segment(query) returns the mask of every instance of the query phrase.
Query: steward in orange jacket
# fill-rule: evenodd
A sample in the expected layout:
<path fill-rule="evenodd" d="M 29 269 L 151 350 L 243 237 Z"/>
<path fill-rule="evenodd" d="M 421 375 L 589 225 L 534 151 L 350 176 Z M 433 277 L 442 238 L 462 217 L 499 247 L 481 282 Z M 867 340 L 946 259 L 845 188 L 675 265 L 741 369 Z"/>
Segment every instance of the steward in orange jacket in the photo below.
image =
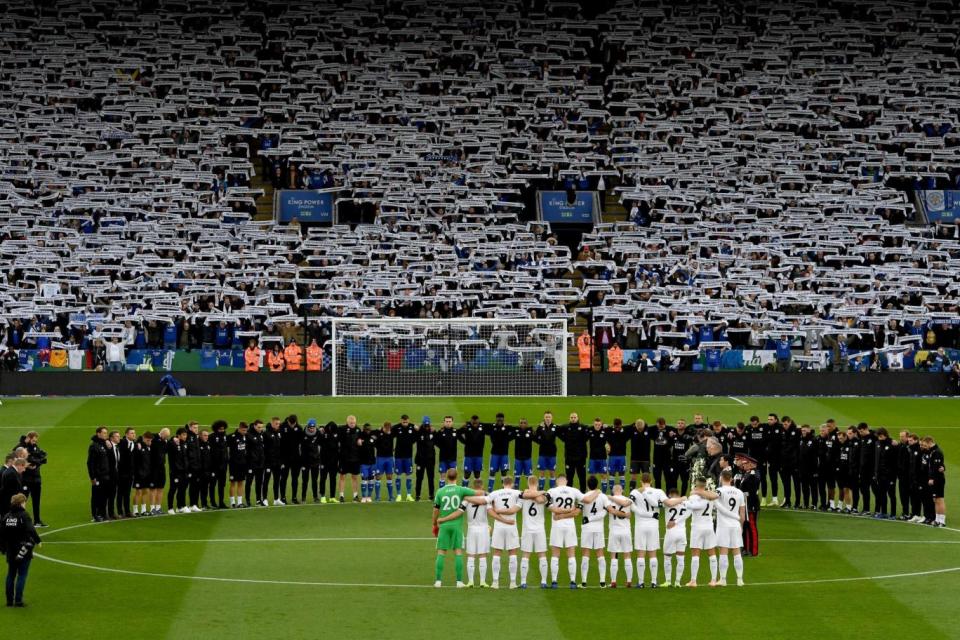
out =
<path fill-rule="evenodd" d="M 245 372 L 258 372 L 261 365 L 261 352 L 255 341 L 251 340 L 249 345 L 244 354 Z"/>
<path fill-rule="evenodd" d="M 322 361 L 323 351 L 314 338 L 306 350 L 306 367 L 307 371 L 321 371 L 322 367 Z"/>
<path fill-rule="evenodd" d="M 579 367 L 581 371 L 587 371 L 591 370 L 593 357 L 592 341 L 588 332 L 585 329 L 576 342 L 578 351 L 579 361 Z"/>
<path fill-rule="evenodd" d="M 617 343 L 615 343 L 607 350 L 608 366 L 608 371 L 618 373 L 622 372 L 623 356 L 623 351 Z"/>
<path fill-rule="evenodd" d="M 284 351 L 284 356 L 286 363 L 286 367 L 287 371 L 297 371 L 301 370 L 302 360 L 302 351 L 296 341 L 292 339 Z"/>
<path fill-rule="evenodd" d="M 285 367 L 284 353 L 280 350 L 279 345 L 275 344 L 272 351 L 268 352 L 267 360 L 271 372 L 282 372 Z"/>

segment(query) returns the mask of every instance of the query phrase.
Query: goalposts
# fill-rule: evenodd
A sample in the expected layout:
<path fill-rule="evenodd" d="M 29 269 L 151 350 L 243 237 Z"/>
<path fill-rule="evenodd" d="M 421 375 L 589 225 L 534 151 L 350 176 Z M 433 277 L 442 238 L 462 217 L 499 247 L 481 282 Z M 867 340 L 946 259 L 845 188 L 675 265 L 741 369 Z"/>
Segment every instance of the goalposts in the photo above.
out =
<path fill-rule="evenodd" d="M 334 396 L 440 395 L 449 396 L 524 395 L 539 396 L 565 396 L 567 391 L 567 320 L 460 318 L 456 319 L 336 318 L 332 322 L 332 383 Z"/>

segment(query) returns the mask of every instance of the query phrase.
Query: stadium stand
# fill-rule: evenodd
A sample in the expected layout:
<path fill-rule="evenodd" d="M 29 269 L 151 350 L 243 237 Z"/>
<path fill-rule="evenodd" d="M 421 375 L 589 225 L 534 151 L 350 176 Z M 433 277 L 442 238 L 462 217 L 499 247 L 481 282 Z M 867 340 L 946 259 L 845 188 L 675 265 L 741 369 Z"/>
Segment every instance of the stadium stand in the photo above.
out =
<path fill-rule="evenodd" d="M 701 352 L 713 361 L 740 348 L 787 350 L 786 366 L 819 367 L 813 351 L 830 350 L 837 366 L 910 367 L 921 348 L 938 371 L 950 364 L 942 349 L 959 347 L 960 225 L 927 225 L 913 203 L 916 191 L 960 187 L 957 27 L 945 2 L 902 10 L 892 3 L 756 3 L 728 9 L 719 3 L 621 2 L 345 2 L 320 9 L 253 0 L 126 3 L 91 1 L 0 3 L 0 304 L 7 350 L 57 346 L 106 348 L 112 338 L 129 347 L 199 348 L 205 343 L 243 344 L 248 338 L 330 338 L 324 316 L 567 318 L 577 333 L 590 322 L 601 353 L 614 342 L 635 354 L 648 349 L 660 368 L 689 368 Z M 533 215 L 535 191 L 542 188 L 603 190 L 605 218 L 573 243 Z M 272 194 L 283 187 L 335 191 L 339 223 L 328 226 L 275 223 L 269 215 Z"/>

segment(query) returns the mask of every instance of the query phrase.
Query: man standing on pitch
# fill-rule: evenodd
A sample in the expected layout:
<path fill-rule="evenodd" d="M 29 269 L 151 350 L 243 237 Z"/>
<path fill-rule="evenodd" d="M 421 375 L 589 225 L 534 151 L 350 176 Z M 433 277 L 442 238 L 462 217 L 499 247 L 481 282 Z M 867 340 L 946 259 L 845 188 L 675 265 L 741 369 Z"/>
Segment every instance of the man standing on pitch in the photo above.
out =
<path fill-rule="evenodd" d="M 452 550 L 455 555 L 456 587 L 461 588 L 466 586 L 463 580 L 464 571 L 463 554 L 464 540 L 461 520 L 464 515 L 464 501 L 485 505 L 486 501 L 481 492 L 478 498 L 472 499 L 479 494 L 472 489 L 460 486 L 457 481 L 457 470 L 455 466 L 446 470 L 446 484 L 436 492 L 432 517 L 433 532 L 437 539 L 437 555 L 435 567 L 435 587 L 441 587 L 444 567 L 447 552 Z"/>

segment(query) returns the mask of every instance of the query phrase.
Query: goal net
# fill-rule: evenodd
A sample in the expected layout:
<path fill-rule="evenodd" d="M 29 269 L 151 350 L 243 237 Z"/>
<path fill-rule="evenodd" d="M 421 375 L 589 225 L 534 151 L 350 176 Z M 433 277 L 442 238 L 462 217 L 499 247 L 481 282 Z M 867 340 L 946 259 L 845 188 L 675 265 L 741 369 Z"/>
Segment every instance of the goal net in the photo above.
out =
<path fill-rule="evenodd" d="M 435 320 L 381 319 L 333 319 L 333 395 L 441 395 L 464 396 L 506 395 L 566 395 L 566 320 L 469 319 Z"/>

